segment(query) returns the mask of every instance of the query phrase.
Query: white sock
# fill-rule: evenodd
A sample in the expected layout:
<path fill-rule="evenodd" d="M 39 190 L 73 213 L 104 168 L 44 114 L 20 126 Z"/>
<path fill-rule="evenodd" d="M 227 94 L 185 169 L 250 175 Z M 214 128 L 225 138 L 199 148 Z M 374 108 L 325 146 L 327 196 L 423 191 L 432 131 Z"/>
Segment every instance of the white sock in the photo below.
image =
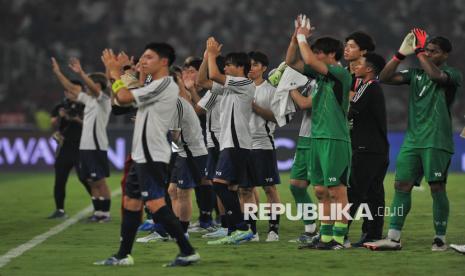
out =
<path fill-rule="evenodd" d="M 390 229 L 389 228 L 387 237 L 392 240 L 396 241 L 400 241 L 401 233 L 401 231 L 399 230 L 394 229 Z"/>
<path fill-rule="evenodd" d="M 313 224 L 304 225 L 305 227 L 305 232 L 310 233 L 314 233 L 316 230 L 316 223 L 311 223 Z"/>

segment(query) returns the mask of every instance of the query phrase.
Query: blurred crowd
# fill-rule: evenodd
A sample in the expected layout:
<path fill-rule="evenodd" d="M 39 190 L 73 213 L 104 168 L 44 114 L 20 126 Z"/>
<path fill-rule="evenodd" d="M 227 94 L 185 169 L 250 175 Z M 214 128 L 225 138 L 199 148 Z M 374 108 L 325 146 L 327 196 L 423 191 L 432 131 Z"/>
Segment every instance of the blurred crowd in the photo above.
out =
<path fill-rule="evenodd" d="M 201 56 L 206 38 L 212 34 L 226 44 L 225 53 L 236 49 L 263 50 L 271 59 L 271 67 L 276 66 L 283 60 L 293 26 L 289 25 L 298 13 L 310 14 L 316 29 L 315 36 L 330 35 L 342 40 L 351 32 L 361 30 L 370 34 L 375 38 L 377 45 L 376 51 L 388 58 L 397 50 L 405 34 L 414 26 L 422 27 L 433 36 L 440 35 L 448 37 L 453 43 L 451 65 L 465 73 L 465 64 L 460 61 L 465 50 L 465 2 L 458 0 L 446 1 L 424 0 L 370 1 L 354 0 L 350 1 L 338 0 L 293 1 L 289 0 L 246 1 L 228 0 L 156 0 L 152 1 L 134 0 L 81 0 L 77 1 L 41 0 L 17 0 L 13 1 L 2 1 L 0 39 L 0 127 L 19 126 L 35 126 L 41 112 L 48 111 L 63 97 L 59 84 L 52 76 L 50 61 L 50 56 L 55 56 L 63 63 L 72 56 L 80 58 L 87 72 L 102 71 L 103 66 L 100 60 L 101 51 L 106 47 L 123 50 L 138 57 L 146 43 L 153 41 L 165 41 L 175 46 L 177 53 L 177 64 L 181 64 L 185 57 L 192 55 Z M 385 86 L 387 103 L 389 130 L 402 130 L 406 128 L 407 105 L 408 95 L 405 88 Z M 465 102 L 462 89 L 452 111 L 454 128 L 459 129 L 465 124 L 463 106 Z M 411 57 L 403 66 L 416 66 L 416 60 Z M 117 126 L 126 122 L 120 120 L 111 122 Z"/>

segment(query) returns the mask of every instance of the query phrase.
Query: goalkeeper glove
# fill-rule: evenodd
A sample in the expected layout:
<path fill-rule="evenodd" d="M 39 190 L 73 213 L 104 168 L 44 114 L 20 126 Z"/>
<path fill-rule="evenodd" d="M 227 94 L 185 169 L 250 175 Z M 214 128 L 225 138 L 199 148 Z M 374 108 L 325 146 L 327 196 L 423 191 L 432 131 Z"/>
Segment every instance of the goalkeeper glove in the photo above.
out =
<path fill-rule="evenodd" d="M 409 32 L 405 37 L 398 51 L 395 56 L 399 61 L 405 59 L 405 57 L 414 53 L 415 37 L 415 35 L 411 32 Z"/>
<path fill-rule="evenodd" d="M 269 73 L 268 78 L 269 81 L 272 86 L 277 87 L 281 78 L 283 73 L 287 67 L 287 63 L 283 62 L 277 68 L 273 70 Z"/>
<path fill-rule="evenodd" d="M 427 37 L 427 33 L 423 30 L 418 28 L 414 28 L 412 31 L 412 32 L 415 36 L 415 42 L 416 40 L 415 47 L 415 54 L 417 55 L 425 51 L 424 48 L 426 43 Z"/>

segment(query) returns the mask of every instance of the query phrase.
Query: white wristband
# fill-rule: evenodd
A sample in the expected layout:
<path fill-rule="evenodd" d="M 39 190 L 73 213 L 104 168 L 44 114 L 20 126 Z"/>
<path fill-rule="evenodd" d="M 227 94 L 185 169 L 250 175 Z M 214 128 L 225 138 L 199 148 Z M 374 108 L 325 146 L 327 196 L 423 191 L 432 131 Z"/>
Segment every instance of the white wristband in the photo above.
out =
<path fill-rule="evenodd" d="M 305 43 L 308 43 L 307 40 L 306 36 L 303 34 L 297 34 L 297 40 L 299 43 L 301 42 Z"/>

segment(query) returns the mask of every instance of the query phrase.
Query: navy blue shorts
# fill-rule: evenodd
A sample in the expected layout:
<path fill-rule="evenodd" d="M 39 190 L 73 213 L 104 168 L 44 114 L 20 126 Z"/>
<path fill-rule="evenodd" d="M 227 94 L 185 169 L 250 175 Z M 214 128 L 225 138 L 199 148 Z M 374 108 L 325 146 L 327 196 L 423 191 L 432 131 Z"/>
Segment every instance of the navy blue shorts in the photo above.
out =
<path fill-rule="evenodd" d="M 201 184 L 201 181 L 204 176 L 205 169 L 207 160 L 207 155 L 205 155 L 194 157 L 182 157 L 178 155 L 175 162 L 173 170 L 171 176 L 170 183 L 176 183 L 178 188 L 182 189 L 186 189 L 195 188 L 196 186 Z"/>
<path fill-rule="evenodd" d="M 244 187 L 265 186 L 269 186 L 273 185 L 280 184 L 280 179 L 277 165 L 276 150 L 267 150 L 255 149 L 251 151 L 249 159 L 247 171 L 248 171 L 248 181 L 247 186 L 242 186 Z"/>
<path fill-rule="evenodd" d="M 95 150 L 79 150 L 79 171 L 81 179 L 92 182 L 94 182 L 110 176 L 109 169 L 107 151 Z"/>
<path fill-rule="evenodd" d="M 167 169 L 168 165 L 164 163 L 160 162 L 151 162 L 147 163 L 133 163 L 137 174 L 138 182 L 140 186 L 140 197 L 145 201 L 162 198 L 164 198 L 167 184 L 167 175 L 168 171 Z"/>
<path fill-rule="evenodd" d="M 214 147 L 210 147 L 212 148 L 208 148 L 208 154 L 206 167 L 205 171 L 205 175 L 208 180 L 213 180 L 213 179 L 215 176 L 216 168 L 220 153 L 218 148 Z"/>
<path fill-rule="evenodd" d="M 226 148 L 220 152 L 219 159 L 217 165 L 215 174 L 215 178 L 222 179 L 232 184 L 247 185 L 247 164 L 250 153 L 250 150 L 246 149 L 238 148 Z"/>

